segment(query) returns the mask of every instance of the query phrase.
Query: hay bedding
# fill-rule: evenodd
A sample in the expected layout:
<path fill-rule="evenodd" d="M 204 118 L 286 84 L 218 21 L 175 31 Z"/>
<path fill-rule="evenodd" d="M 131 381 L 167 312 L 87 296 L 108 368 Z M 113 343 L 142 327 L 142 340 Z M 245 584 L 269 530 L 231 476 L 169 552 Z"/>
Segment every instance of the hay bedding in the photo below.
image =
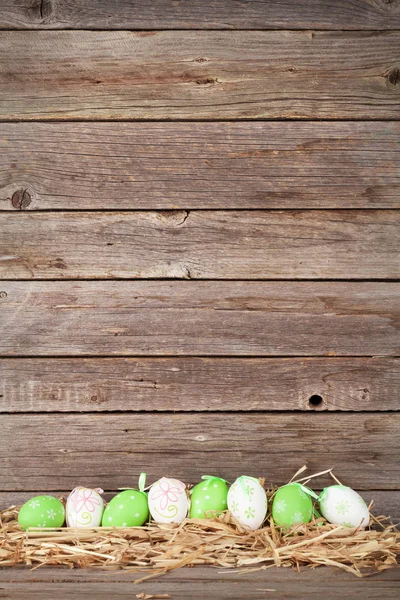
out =
<path fill-rule="evenodd" d="M 351 529 L 326 523 L 322 518 L 284 530 L 277 527 L 269 515 L 266 526 L 256 531 L 248 531 L 241 527 L 228 512 L 212 520 L 188 519 L 179 525 L 150 524 L 142 527 L 128 528 L 106 528 L 80 529 L 66 528 L 22 531 L 17 522 L 18 506 L 0 512 L 0 566 L 8 567 L 23 564 L 34 568 L 51 565 L 67 565 L 71 567 L 88 567 L 106 570 L 123 569 L 138 573 L 137 583 L 180 567 L 206 564 L 246 572 L 268 568 L 274 566 L 299 568 L 305 566 L 312 568 L 321 565 L 329 565 L 341 568 L 359 577 L 390 568 L 398 564 L 397 558 L 400 554 L 400 531 L 383 516 L 371 516 L 371 526 L 366 529 Z M 267 494 L 270 499 L 274 491 L 270 489 Z"/>

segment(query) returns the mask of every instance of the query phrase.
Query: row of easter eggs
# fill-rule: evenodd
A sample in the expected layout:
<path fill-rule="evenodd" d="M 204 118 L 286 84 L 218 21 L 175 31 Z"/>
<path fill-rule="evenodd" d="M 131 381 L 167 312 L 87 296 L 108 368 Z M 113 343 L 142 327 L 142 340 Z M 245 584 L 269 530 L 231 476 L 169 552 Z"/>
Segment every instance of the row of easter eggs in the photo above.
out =
<path fill-rule="evenodd" d="M 179 480 L 164 477 L 153 484 L 147 494 L 144 490 L 145 477 L 143 473 L 139 481 L 139 490 L 131 489 L 123 490 L 112 499 L 105 508 L 100 489 L 75 488 L 68 497 L 65 510 L 61 501 L 52 496 L 45 495 L 32 498 L 21 507 L 18 517 L 19 523 L 24 530 L 33 527 L 61 527 L 66 520 L 68 527 L 125 527 L 140 526 L 148 521 L 150 512 L 153 521 L 161 523 L 180 523 L 187 517 L 204 519 L 220 514 L 228 509 L 241 525 L 254 530 L 261 527 L 266 518 L 268 503 L 266 493 L 259 480 L 248 476 L 241 476 L 229 487 L 229 483 L 219 477 L 207 476 L 190 491 L 190 500 L 185 485 Z M 349 527 L 366 527 L 369 522 L 369 511 L 363 499 L 353 490 L 345 486 L 335 485 L 325 488 L 319 496 L 301 483 L 295 482 L 283 486 L 274 493 L 272 500 L 272 517 L 276 525 L 283 527 L 308 522 L 320 516 L 313 504 L 313 498 L 317 499 L 322 516 L 329 522 Z"/>

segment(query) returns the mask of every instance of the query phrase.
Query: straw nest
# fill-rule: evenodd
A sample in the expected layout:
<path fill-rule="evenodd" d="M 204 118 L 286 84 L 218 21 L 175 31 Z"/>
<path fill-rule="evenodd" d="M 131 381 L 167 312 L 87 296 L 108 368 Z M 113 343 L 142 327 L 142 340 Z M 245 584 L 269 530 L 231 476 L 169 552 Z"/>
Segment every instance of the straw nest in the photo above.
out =
<path fill-rule="evenodd" d="M 313 567 L 324 565 L 339 567 L 359 577 L 396 566 L 400 551 L 400 531 L 383 516 L 371 516 L 371 526 L 364 530 L 346 528 L 329 524 L 320 519 L 284 530 L 277 527 L 270 517 L 265 527 L 256 531 L 245 530 L 237 523 L 229 512 L 212 520 L 188 519 L 179 525 L 151 524 L 147 526 L 131 528 L 106 528 L 80 529 L 66 528 L 22 531 L 17 522 L 18 508 L 14 506 L 0 513 L 0 566 L 8 567 L 19 564 L 24 564 L 34 568 L 51 565 L 67 565 L 71 567 L 88 567 L 109 570 L 121 569 L 138 572 L 138 582 L 184 566 L 205 564 L 248 572 L 274 566 L 299 568 L 304 566 Z"/>

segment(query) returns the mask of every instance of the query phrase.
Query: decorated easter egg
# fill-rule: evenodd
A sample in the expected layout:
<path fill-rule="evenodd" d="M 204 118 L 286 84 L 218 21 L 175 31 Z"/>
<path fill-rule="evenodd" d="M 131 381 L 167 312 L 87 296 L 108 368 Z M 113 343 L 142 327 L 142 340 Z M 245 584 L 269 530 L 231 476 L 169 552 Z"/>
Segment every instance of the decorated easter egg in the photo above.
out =
<path fill-rule="evenodd" d="M 227 509 L 228 486 L 226 481 L 218 477 L 212 476 L 202 476 L 203 481 L 196 485 L 191 491 L 190 518 L 212 518 L 220 514 Z"/>
<path fill-rule="evenodd" d="M 111 527 L 124 527 L 141 526 L 147 521 L 149 514 L 147 493 L 132 489 L 127 489 L 116 495 L 109 503 L 104 511 L 102 519 L 102 526 Z"/>
<path fill-rule="evenodd" d="M 290 483 L 278 489 L 274 496 L 272 504 L 272 516 L 275 523 L 279 526 L 289 526 L 300 523 L 309 523 L 313 514 L 313 506 L 310 494 L 306 491 L 308 488 L 298 483 Z M 315 494 L 310 490 L 313 495 Z"/>
<path fill-rule="evenodd" d="M 366 504 L 360 495 L 349 487 L 338 485 L 333 485 L 324 489 L 319 496 L 319 504 L 321 512 L 324 517 L 328 522 L 348 527 L 358 527 L 365 528 L 369 523 L 370 518 L 368 509 Z"/>
<path fill-rule="evenodd" d="M 41 495 L 33 498 L 26 502 L 21 508 L 18 515 L 18 521 L 21 527 L 25 530 L 31 527 L 49 528 L 60 527 L 64 524 L 65 518 L 65 510 L 62 502 L 53 496 L 47 495 Z"/>
<path fill-rule="evenodd" d="M 259 528 L 265 519 L 267 511 L 267 499 L 266 494 L 258 479 L 247 476 L 240 476 L 229 489 L 227 501 L 229 510 L 240 524 L 254 530 Z"/>
<path fill-rule="evenodd" d="M 187 517 L 189 502 L 186 492 L 186 488 L 185 484 L 178 480 L 164 477 L 153 484 L 150 489 L 148 499 L 150 513 L 154 521 L 162 523 L 180 523 Z"/>
<path fill-rule="evenodd" d="M 68 497 L 66 505 L 66 518 L 68 527 L 77 527 L 81 528 L 92 527 L 98 527 L 101 523 L 104 506 L 104 502 L 100 495 L 103 491 L 99 489 L 94 490 L 83 487 L 76 487 Z"/>

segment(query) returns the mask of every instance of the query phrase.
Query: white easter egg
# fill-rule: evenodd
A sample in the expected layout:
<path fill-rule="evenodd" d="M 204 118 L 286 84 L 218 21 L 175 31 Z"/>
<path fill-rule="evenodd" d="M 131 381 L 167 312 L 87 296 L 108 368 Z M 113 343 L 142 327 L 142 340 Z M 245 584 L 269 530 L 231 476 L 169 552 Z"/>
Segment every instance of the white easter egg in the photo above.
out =
<path fill-rule="evenodd" d="M 244 526 L 254 530 L 260 527 L 265 519 L 267 511 L 267 497 L 265 492 L 258 479 L 247 476 L 240 476 L 229 489 L 227 502 L 229 510 L 239 523 Z"/>
<path fill-rule="evenodd" d="M 324 489 L 319 496 L 319 502 L 321 514 L 328 522 L 348 527 L 358 527 L 365 528 L 369 523 L 370 518 L 368 509 L 365 502 L 357 492 L 348 487 L 340 485 L 334 485 Z"/>
<path fill-rule="evenodd" d="M 186 487 L 184 483 L 176 479 L 163 477 L 152 485 L 149 491 L 148 499 L 149 509 L 152 517 L 155 522 L 166 523 L 181 523 L 187 516 L 189 505 L 189 501 L 186 492 Z"/>
<path fill-rule="evenodd" d="M 99 489 L 95 490 L 83 487 L 77 487 L 69 494 L 66 505 L 66 518 L 68 527 L 88 528 L 100 526 L 104 509 L 104 503 L 100 494 L 104 491 Z"/>

